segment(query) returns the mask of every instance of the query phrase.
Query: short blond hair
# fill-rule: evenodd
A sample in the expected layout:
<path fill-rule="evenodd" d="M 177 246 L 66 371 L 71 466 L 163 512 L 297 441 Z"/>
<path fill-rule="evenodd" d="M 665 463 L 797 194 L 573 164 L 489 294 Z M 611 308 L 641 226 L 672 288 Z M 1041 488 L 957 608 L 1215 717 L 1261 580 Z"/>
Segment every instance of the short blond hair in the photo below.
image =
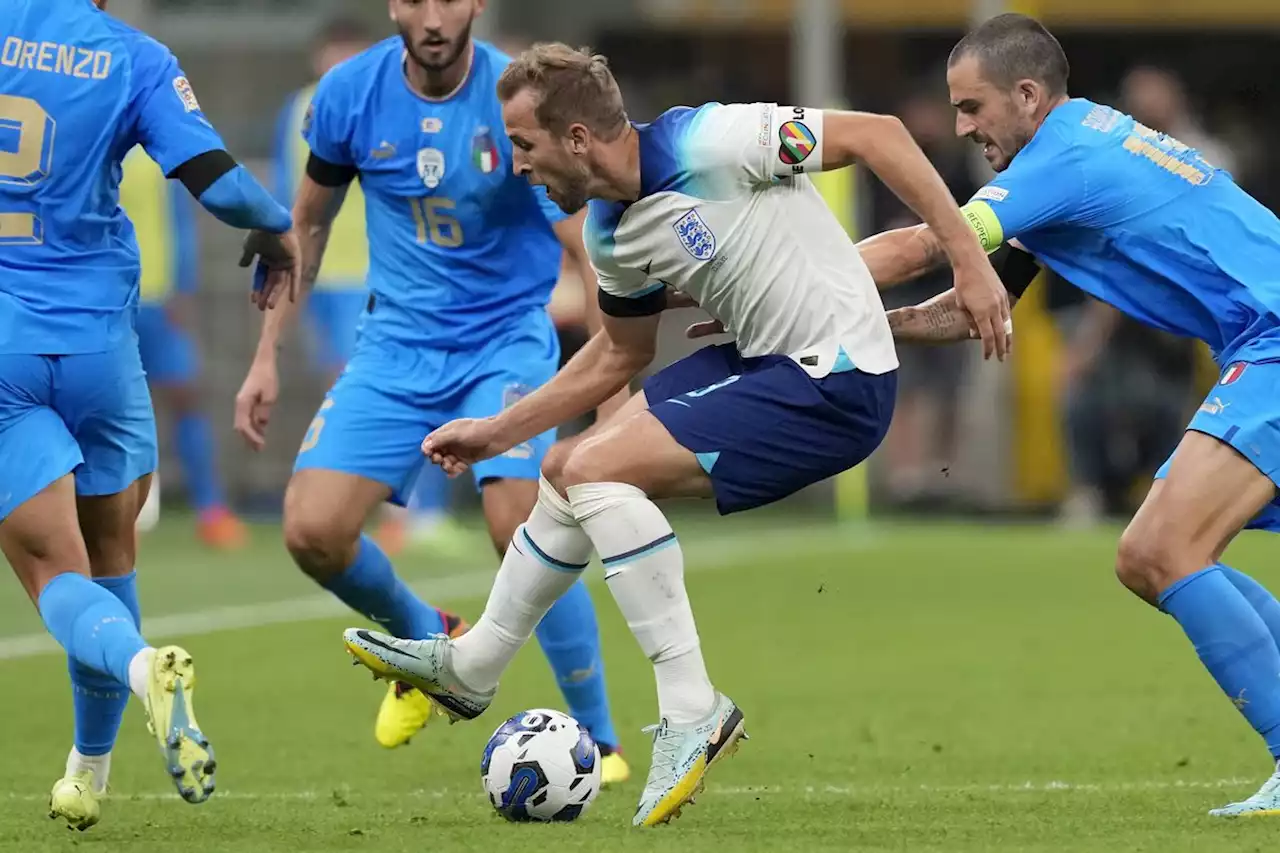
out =
<path fill-rule="evenodd" d="M 588 48 L 574 49 L 562 43 L 539 43 L 520 54 L 504 71 L 498 82 L 498 97 L 505 103 L 527 89 L 533 91 L 538 99 L 535 115 L 540 125 L 555 134 L 564 135 L 571 124 L 581 123 L 602 139 L 613 140 L 626 127 L 627 117 L 620 90 L 604 56 L 595 54 Z"/>

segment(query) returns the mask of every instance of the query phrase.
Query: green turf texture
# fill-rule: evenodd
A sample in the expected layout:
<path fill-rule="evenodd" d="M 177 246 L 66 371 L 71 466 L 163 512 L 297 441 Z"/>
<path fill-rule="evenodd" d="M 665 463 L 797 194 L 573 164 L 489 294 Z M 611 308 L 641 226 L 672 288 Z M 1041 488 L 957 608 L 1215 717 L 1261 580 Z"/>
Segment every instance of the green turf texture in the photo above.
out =
<path fill-rule="evenodd" d="M 472 724 L 434 724 L 405 749 L 385 751 L 374 743 L 371 723 L 384 689 L 348 663 L 339 634 L 358 620 L 341 616 L 177 637 L 196 656 L 198 717 L 219 752 L 218 794 L 196 808 L 175 799 L 136 702 L 126 715 L 102 823 L 82 835 L 46 818 L 46 798 L 70 747 L 71 714 L 64 660 L 55 653 L 0 660 L 0 711 L 5 722 L 0 797 L 0 850 L 263 853 L 354 850 L 424 853 L 460 851 L 941 851 L 1247 851 L 1273 848 L 1280 819 L 1214 820 L 1205 810 L 1251 793 L 1270 771 L 1266 749 L 1203 671 L 1177 625 L 1124 592 L 1111 572 L 1116 530 L 1069 534 L 1035 527 L 892 524 L 843 530 L 778 517 L 676 524 L 688 551 L 688 584 L 713 681 L 743 707 L 752 740 L 710 777 L 707 794 L 670 827 L 636 830 L 629 823 L 648 764 L 648 745 L 638 729 L 657 720 L 652 675 L 593 566 L 592 590 L 598 602 L 615 716 L 635 772 L 631 783 L 604 793 L 579 823 L 554 827 L 509 825 L 493 815 L 481 793 L 477 763 L 486 738 L 506 716 L 524 708 L 561 705 L 546 664 L 534 647 L 522 651 L 488 714 Z M 139 580 L 145 621 L 210 608 L 288 600 L 316 594 L 284 554 L 277 529 L 258 527 L 250 550 L 230 558 L 201 551 L 191 543 L 191 524 L 179 518 L 145 540 Z M 483 574 L 495 565 L 479 539 L 469 567 L 416 556 L 399 561 L 419 589 L 441 574 L 466 596 L 440 601 L 474 619 L 483 604 Z M 1229 556 L 1273 588 L 1280 588 L 1280 541 L 1254 534 L 1236 545 Z M 14 580 L 0 587 L 0 643 L 41 628 Z"/>

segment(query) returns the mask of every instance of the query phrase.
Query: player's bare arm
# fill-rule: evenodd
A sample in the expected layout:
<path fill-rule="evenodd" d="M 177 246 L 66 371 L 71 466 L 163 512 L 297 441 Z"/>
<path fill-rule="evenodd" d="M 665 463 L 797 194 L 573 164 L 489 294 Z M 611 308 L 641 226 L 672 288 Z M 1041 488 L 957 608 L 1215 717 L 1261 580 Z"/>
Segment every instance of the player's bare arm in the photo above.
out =
<path fill-rule="evenodd" d="M 498 415 L 490 418 L 454 420 L 427 436 L 423 443 L 422 452 L 452 475 L 460 474 L 472 463 L 498 455 L 533 437 L 593 410 L 627 386 L 654 358 L 660 314 L 630 318 L 603 315 L 603 329 L 586 344 L 551 381 Z"/>
<path fill-rule="evenodd" d="M 895 117 L 855 112 L 829 111 L 824 114 L 825 138 L 823 153 L 823 169 L 837 169 L 860 161 L 870 169 L 929 226 L 953 266 L 960 306 L 972 316 L 975 327 L 983 340 L 984 356 L 1005 357 L 1008 340 L 1004 330 L 1009 314 L 1009 305 L 1005 291 L 988 262 L 983 247 L 956 205 L 948 188 L 900 120 Z"/>
<path fill-rule="evenodd" d="M 236 398 L 235 411 L 235 429 L 254 450 L 265 448 L 265 435 L 272 409 L 278 397 L 279 383 L 276 357 L 288 322 L 302 305 L 317 279 L 333 223 L 344 201 L 349 183 L 326 187 L 309 175 L 303 175 L 295 202 L 293 214 L 296 233 L 299 237 L 301 265 L 301 292 L 298 299 L 281 301 L 266 310 L 255 358 Z"/>
<path fill-rule="evenodd" d="M 881 232 L 857 243 L 857 247 L 879 290 L 885 290 L 913 280 L 944 265 L 948 259 L 943 246 L 936 235 L 924 224 Z"/>
<path fill-rule="evenodd" d="M 552 228 L 563 249 L 566 266 L 574 271 L 581 281 L 585 298 L 585 321 L 589 335 L 595 335 L 601 328 L 600 312 L 596 304 L 596 294 L 599 286 L 596 274 L 591 264 L 583 239 L 583 227 L 585 220 L 585 210 L 573 215 L 554 224 Z"/>
<path fill-rule="evenodd" d="M 268 311 L 265 315 L 257 354 L 269 353 L 273 358 L 280 345 L 287 325 L 313 287 L 318 277 L 334 220 L 340 211 L 349 185 L 324 186 L 309 175 L 303 175 L 294 204 L 293 217 L 300 246 L 301 268 L 301 299 L 295 304 L 282 304 Z"/>
<path fill-rule="evenodd" d="M 963 309 L 954 289 L 950 289 L 922 303 L 889 311 L 887 315 L 895 342 L 948 343 L 976 338 L 969 314 Z M 1015 245 L 1005 245 L 992 254 L 989 262 L 999 277 L 1011 307 L 1015 304 L 1039 273 L 1041 269 L 1033 256 Z M 889 267 L 888 251 L 880 251 L 884 247 L 914 239 L 909 233 L 918 229 L 904 229 L 888 233 L 901 235 L 883 243 L 873 254 L 873 258 L 883 271 Z M 1012 336 L 1012 321 L 1005 328 L 1005 336 Z"/>
<path fill-rule="evenodd" d="M 562 246 L 567 264 L 579 277 L 584 292 L 585 320 L 588 334 L 593 337 L 602 331 L 602 313 L 599 309 L 597 295 L 599 288 L 598 279 L 583 240 L 583 227 L 585 220 L 585 210 L 555 224 L 553 229 Z M 602 422 L 623 406 L 631 396 L 629 386 L 624 386 L 619 392 L 599 406 L 597 413 L 597 422 Z"/>
<path fill-rule="evenodd" d="M 971 339 L 976 336 L 967 313 L 959 305 L 954 289 L 950 289 L 922 303 L 888 311 L 887 316 L 895 341 L 902 343 L 920 343 L 935 344 L 952 343 Z M 1017 297 L 1010 294 L 1009 298 L 1011 306 L 1017 303 Z"/>

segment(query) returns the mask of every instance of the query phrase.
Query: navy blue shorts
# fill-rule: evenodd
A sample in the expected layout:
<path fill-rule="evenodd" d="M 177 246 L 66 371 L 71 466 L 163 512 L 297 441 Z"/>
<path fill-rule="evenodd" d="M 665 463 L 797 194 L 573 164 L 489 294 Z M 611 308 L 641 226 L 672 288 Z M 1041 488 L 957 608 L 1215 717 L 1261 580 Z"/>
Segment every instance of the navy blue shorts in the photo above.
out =
<path fill-rule="evenodd" d="M 893 415 L 897 384 L 896 371 L 877 376 L 850 369 L 815 380 L 790 358 L 775 355 L 743 360 L 732 343 L 704 348 L 648 378 L 643 389 L 651 411 L 681 446 L 693 452 L 712 481 L 718 509 L 727 514 L 772 503 L 810 485 L 850 469 L 865 460 L 883 440 Z"/>

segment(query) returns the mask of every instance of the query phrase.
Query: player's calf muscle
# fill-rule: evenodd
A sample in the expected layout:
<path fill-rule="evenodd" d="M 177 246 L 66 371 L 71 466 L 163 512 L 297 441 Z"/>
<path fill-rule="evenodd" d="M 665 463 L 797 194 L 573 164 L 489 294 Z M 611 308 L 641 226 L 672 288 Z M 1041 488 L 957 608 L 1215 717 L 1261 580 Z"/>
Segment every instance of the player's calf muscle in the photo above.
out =
<path fill-rule="evenodd" d="M 78 497 L 77 509 L 81 531 L 88 554 L 92 576 L 97 577 L 124 576 L 134 569 L 136 562 L 136 542 L 134 527 L 152 476 L 147 475 L 122 492 L 107 496 Z"/>

